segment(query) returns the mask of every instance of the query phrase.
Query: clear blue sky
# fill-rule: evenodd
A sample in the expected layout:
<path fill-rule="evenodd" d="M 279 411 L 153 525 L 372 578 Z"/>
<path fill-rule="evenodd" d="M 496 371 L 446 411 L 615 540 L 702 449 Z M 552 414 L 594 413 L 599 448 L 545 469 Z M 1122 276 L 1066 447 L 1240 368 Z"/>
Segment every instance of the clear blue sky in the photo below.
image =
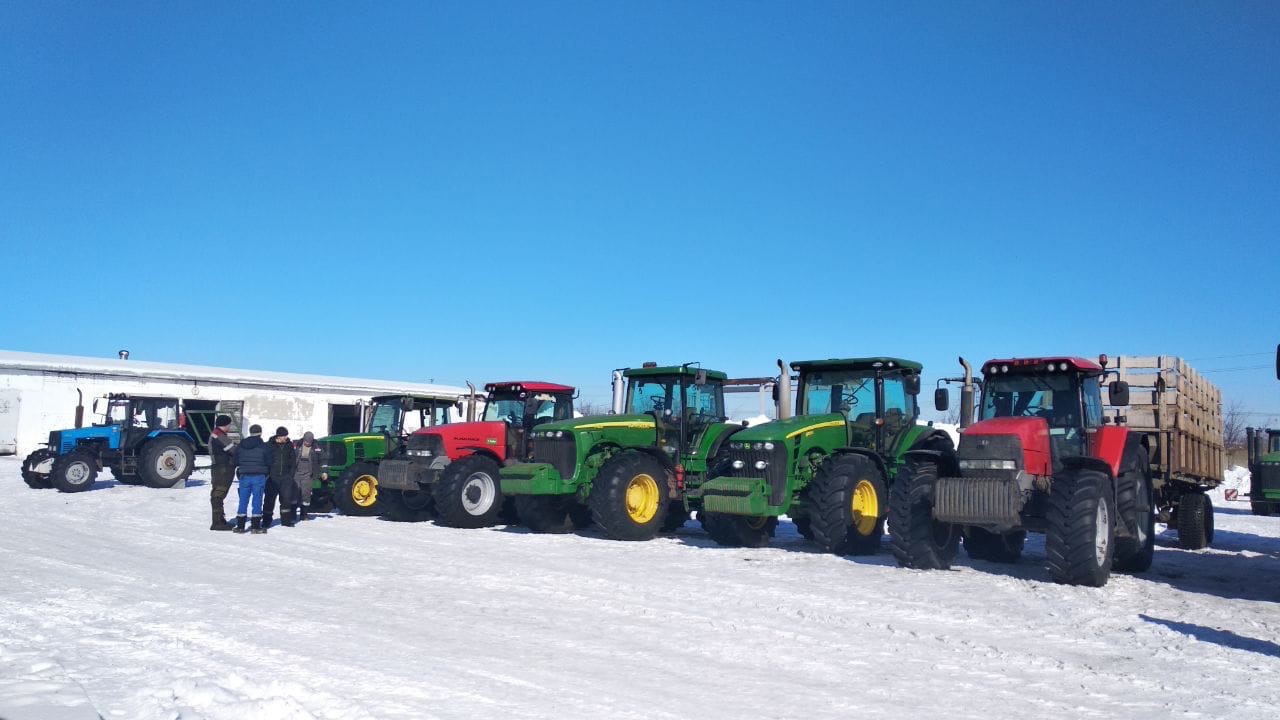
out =
<path fill-rule="evenodd" d="M 1269 369 L 1280 326 L 1280 6 L 1274 3 L 551 3 L 107 3 L 22 1 L 0 4 L 0 244 L 4 249 L 0 348 L 109 357 L 124 346 L 138 359 L 459 383 L 466 379 L 541 378 L 583 385 L 587 399 L 606 398 L 609 369 L 645 361 L 698 361 L 736 376 L 770 374 L 773 360 L 889 353 L 923 360 L 930 377 L 955 371 L 955 356 L 1122 353 L 1183 355 L 1257 412 L 1280 411 L 1280 386 Z"/>

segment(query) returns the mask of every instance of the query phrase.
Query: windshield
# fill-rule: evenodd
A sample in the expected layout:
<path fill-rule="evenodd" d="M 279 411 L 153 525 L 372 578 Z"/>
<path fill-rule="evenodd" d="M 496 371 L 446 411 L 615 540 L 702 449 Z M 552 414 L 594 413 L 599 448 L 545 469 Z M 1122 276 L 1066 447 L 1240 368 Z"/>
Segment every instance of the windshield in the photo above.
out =
<path fill-rule="evenodd" d="M 853 420 L 862 415 L 874 418 L 876 410 L 874 370 L 836 370 L 809 373 L 805 376 L 802 389 L 800 414 L 818 414 L 838 412 Z"/>
<path fill-rule="evenodd" d="M 723 388 L 722 383 L 710 382 L 698 387 L 690 378 L 681 397 L 680 378 L 676 376 L 631 378 L 628 392 L 626 412 L 641 414 L 656 411 L 660 414 L 678 416 L 688 408 L 689 414 L 706 419 L 718 419 L 724 417 Z"/>
<path fill-rule="evenodd" d="M 1067 374 L 1004 374 L 987 378 L 982 400 L 981 419 L 1004 417 L 1040 417 L 1046 419 L 1051 427 L 1078 427 L 1081 423 L 1081 409 L 1080 394 L 1074 376 Z"/>
<path fill-rule="evenodd" d="M 157 429 L 174 429 L 178 427 L 179 421 L 178 400 L 163 398 L 137 398 L 131 399 L 119 398 L 110 400 L 107 413 L 107 423 L 123 425 L 127 427 Z"/>
<path fill-rule="evenodd" d="M 392 403 L 378 403 L 374 405 L 369 424 L 368 433 L 380 433 L 385 432 L 395 435 L 400 433 L 400 417 L 402 410 L 402 406 L 400 402 Z"/>
<path fill-rule="evenodd" d="M 1270 443 L 1268 453 L 1276 452 L 1280 452 L 1280 432 L 1269 432 L 1269 439 Z"/>
<path fill-rule="evenodd" d="M 555 420 L 570 419 L 571 396 L 565 393 L 494 392 L 487 398 L 484 416 L 484 421 L 504 421 L 516 427 L 523 427 L 526 421 L 532 426 Z"/>

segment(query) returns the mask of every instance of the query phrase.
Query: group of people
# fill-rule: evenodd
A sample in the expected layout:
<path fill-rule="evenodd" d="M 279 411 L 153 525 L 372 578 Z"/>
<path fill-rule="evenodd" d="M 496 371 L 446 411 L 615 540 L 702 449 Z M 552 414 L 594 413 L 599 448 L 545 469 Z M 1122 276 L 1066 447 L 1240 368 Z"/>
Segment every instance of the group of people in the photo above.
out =
<path fill-rule="evenodd" d="M 212 522 L 210 530 L 243 533 L 247 531 L 256 534 L 265 533 L 271 525 L 278 499 L 282 526 L 292 527 L 300 520 L 308 519 L 313 483 L 323 477 L 321 450 L 309 431 L 296 443 L 290 440 L 287 428 L 279 427 L 269 441 L 263 441 L 261 425 L 250 426 L 249 436 L 237 443 L 229 433 L 231 417 L 219 414 L 209 441 L 212 475 L 211 488 Z M 224 510 L 224 501 L 236 476 L 239 480 L 239 500 L 234 526 L 226 521 Z"/>

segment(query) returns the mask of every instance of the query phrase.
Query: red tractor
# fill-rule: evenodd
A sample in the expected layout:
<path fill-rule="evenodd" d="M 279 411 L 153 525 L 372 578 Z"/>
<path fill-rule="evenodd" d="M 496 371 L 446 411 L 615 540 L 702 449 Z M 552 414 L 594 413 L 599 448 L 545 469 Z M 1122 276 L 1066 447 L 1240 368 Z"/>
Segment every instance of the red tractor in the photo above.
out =
<path fill-rule="evenodd" d="M 1077 357 L 990 360 L 983 367 L 982 397 L 977 421 L 962 432 L 956 455 L 933 451 L 908 452 L 907 471 L 893 489 L 889 519 L 893 552 L 901 566 L 925 569 L 948 569 L 962 539 L 971 558 L 1007 563 L 1018 560 L 1028 531 L 1045 532 L 1046 564 L 1054 582 L 1100 587 L 1108 581 L 1112 569 L 1139 573 L 1151 565 L 1156 507 L 1145 436 L 1104 417 L 1101 388 L 1107 358 L 1101 355 L 1099 363 Z M 1109 384 L 1110 406 L 1128 406 L 1129 387 L 1118 379 Z M 945 411 L 945 390 L 937 403 Z"/>
<path fill-rule="evenodd" d="M 439 523 L 450 527 L 477 528 L 498 524 L 500 517 L 514 518 L 513 508 L 505 508 L 499 481 L 499 469 L 505 463 L 529 460 L 530 445 L 527 440 L 531 429 L 543 423 L 573 418 L 574 387 L 546 382 L 498 382 L 487 384 L 483 420 L 426 427 L 410 435 L 400 456 L 380 462 L 377 489 L 387 504 L 384 515 L 393 520 L 423 521 L 434 515 Z"/>

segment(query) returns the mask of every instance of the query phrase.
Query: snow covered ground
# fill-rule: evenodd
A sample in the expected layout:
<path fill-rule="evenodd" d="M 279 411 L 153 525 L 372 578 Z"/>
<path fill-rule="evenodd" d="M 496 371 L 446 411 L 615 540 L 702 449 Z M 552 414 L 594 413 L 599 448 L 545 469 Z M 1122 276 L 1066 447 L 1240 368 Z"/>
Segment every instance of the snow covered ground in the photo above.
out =
<path fill-rule="evenodd" d="M 466 530 L 334 516 L 256 536 L 208 532 L 208 487 L 200 473 L 185 490 L 156 490 L 104 482 L 78 496 L 30 490 L 20 481 L 18 460 L 0 457 L 0 716 L 9 720 L 64 718 L 744 718 L 748 717 L 1079 718 L 1276 718 L 1280 711 L 1280 518 L 1254 518 L 1244 502 L 1219 502 L 1217 543 L 1211 551 L 1183 552 L 1164 534 L 1150 574 L 1116 577 L 1103 590 L 1054 586 L 1043 569 L 1043 541 L 1035 536 L 1022 563 L 1008 568 L 964 559 L 949 573 L 898 570 L 888 554 L 856 559 L 818 554 L 784 522 L 773 547 L 755 550 L 719 549 L 691 522 L 676 536 L 645 543 L 614 543 L 596 535 L 540 536 L 513 529 Z"/>

